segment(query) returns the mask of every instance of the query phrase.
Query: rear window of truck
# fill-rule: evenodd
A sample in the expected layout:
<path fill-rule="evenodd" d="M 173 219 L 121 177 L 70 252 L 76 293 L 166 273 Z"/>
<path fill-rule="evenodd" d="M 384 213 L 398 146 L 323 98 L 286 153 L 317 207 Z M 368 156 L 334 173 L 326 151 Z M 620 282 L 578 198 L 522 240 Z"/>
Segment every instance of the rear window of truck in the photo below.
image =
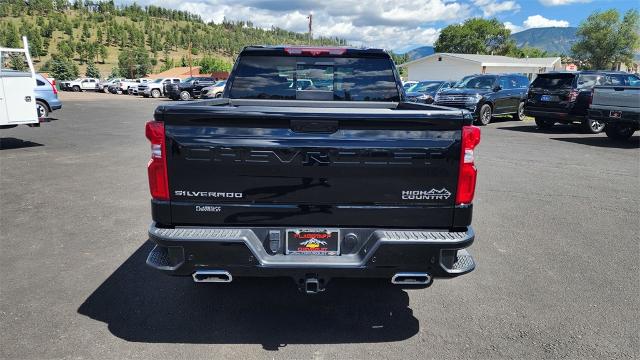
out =
<path fill-rule="evenodd" d="M 243 56 L 239 59 L 229 94 L 230 98 L 247 99 L 310 100 L 353 101 L 369 101 L 396 102 L 400 100 L 392 65 L 391 59 L 376 58 L 325 57 Z"/>

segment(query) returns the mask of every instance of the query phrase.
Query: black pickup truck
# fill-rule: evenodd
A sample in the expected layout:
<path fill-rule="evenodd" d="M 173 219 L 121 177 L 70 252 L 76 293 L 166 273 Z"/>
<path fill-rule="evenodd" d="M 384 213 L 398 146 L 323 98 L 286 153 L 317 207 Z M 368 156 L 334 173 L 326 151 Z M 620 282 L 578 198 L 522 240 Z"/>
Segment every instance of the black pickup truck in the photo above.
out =
<path fill-rule="evenodd" d="M 292 277 L 302 291 L 309 293 L 322 292 L 331 278 L 385 278 L 401 286 L 427 287 L 434 278 L 450 278 L 473 271 L 476 263 L 465 249 L 473 243 L 475 237 L 471 224 L 476 175 L 474 149 L 480 140 L 480 129 L 472 125 L 473 116 L 465 110 L 406 102 L 400 79 L 390 56 L 381 49 L 368 49 L 253 46 L 242 49 L 221 99 L 158 106 L 153 121 L 146 123 L 146 135 L 151 143 L 151 159 L 148 166 L 153 221 L 148 234 L 155 245 L 146 264 L 172 275 L 192 276 L 195 282 L 230 282 L 238 276 Z"/>

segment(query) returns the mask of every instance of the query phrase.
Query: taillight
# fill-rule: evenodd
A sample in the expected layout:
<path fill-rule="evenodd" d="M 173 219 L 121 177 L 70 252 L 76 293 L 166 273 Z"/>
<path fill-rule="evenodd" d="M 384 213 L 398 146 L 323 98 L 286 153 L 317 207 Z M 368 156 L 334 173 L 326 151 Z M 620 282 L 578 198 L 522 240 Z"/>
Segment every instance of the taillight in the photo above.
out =
<path fill-rule="evenodd" d="M 578 96 L 579 92 L 576 90 L 571 90 L 570 94 L 569 95 L 569 102 L 575 102 Z"/>
<path fill-rule="evenodd" d="M 151 159 L 148 164 L 148 176 L 151 195 L 154 199 L 161 200 L 168 200 L 169 198 L 168 182 L 166 162 L 165 133 L 163 122 L 155 121 L 150 121 L 146 123 L 145 133 L 151 144 Z"/>
<path fill-rule="evenodd" d="M 319 47 L 288 47 L 284 49 L 285 53 L 289 55 L 308 55 L 312 56 L 325 55 L 342 55 L 346 53 L 346 48 Z"/>
<path fill-rule="evenodd" d="M 474 164 L 474 150 L 480 141 L 480 128 L 475 126 L 463 126 L 462 130 L 461 147 L 461 152 L 459 172 L 457 192 L 456 195 L 456 205 L 469 204 L 473 201 L 476 183 L 477 171 Z"/>
<path fill-rule="evenodd" d="M 55 86 L 55 79 L 52 83 L 48 78 L 45 77 L 44 79 L 51 85 L 53 93 L 55 94 L 53 95 L 57 95 L 58 93 L 58 92 Z"/>

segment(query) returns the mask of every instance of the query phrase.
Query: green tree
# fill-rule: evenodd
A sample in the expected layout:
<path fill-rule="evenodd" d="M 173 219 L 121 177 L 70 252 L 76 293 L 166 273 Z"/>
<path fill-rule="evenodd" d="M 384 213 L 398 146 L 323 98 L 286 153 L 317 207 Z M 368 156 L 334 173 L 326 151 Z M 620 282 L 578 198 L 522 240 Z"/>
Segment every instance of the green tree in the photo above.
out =
<path fill-rule="evenodd" d="M 640 46 L 640 38 L 638 34 L 640 26 L 640 17 L 638 11 L 634 9 L 627 11 L 621 20 L 618 10 L 613 9 L 602 12 L 596 11 L 580 24 L 577 33 L 579 40 L 572 47 L 573 57 L 587 64 L 590 68 L 597 69 L 618 68 L 621 63 L 631 65 L 633 61 L 633 56 Z"/>
<path fill-rule="evenodd" d="M 123 76 L 130 78 L 136 78 L 143 77 L 151 71 L 151 62 L 147 50 L 142 47 L 139 47 L 134 49 L 125 49 L 119 54 L 118 61 L 118 66 Z"/>
<path fill-rule="evenodd" d="M 544 50 L 533 47 L 525 46 L 520 48 L 516 48 L 507 55 L 520 58 L 531 58 L 548 57 L 553 56 Z"/>
<path fill-rule="evenodd" d="M 78 77 L 79 71 L 78 66 L 72 61 L 66 58 L 62 58 L 58 56 L 54 56 L 47 66 L 49 70 L 49 74 L 54 78 L 58 80 L 67 80 L 74 79 Z"/>
<path fill-rule="evenodd" d="M 85 76 L 88 77 L 93 78 L 97 78 L 97 79 L 101 78 L 101 75 L 99 71 L 93 62 L 89 62 L 86 69 Z"/>
<path fill-rule="evenodd" d="M 214 58 L 205 56 L 205 57 L 199 60 L 198 65 L 201 67 L 200 70 L 201 73 L 210 73 L 218 71 L 231 71 L 232 64 L 222 59 L 218 58 Z"/>
<path fill-rule="evenodd" d="M 484 54 L 505 55 L 513 51 L 515 47 L 515 43 L 510 37 L 511 32 L 501 22 L 496 19 L 471 18 L 467 20 L 462 24 L 449 25 L 443 29 L 434 45 L 436 52 L 443 52 L 473 54 Z"/>

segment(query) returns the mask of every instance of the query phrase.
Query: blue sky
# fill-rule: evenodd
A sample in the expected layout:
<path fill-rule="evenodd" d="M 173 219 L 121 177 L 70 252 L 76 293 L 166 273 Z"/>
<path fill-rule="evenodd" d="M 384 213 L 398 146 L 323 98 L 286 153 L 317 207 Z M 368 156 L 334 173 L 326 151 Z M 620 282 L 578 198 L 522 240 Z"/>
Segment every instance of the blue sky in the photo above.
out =
<path fill-rule="evenodd" d="M 640 0 L 292 0 L 286 1 L 264 0 L 137 0 L 140 5 L 155 5 L 188 11 L 201 15 L 205 21 L 220 22 L 224 19 L 252 21 L 255 26 L 266 28 L 275 26 L 294 31 L 307 32 L 307 15 L 313 13 L 315 35 L 336 36 L 347 39 L 351 44 L 385 48 L 400 52 L 424 45 L 431 45 L 436 40 L 441 29 L 449 24 L 460 23 L 471 17 L 497 18 L 514 32 L 531 28 L 555 26 L 563 27 L 576 26 L 594 11 L 614 8 L 622 12 L 639 7 Z M 115 0 L 120 4 L 134 2 L 130 0 Z"/>

